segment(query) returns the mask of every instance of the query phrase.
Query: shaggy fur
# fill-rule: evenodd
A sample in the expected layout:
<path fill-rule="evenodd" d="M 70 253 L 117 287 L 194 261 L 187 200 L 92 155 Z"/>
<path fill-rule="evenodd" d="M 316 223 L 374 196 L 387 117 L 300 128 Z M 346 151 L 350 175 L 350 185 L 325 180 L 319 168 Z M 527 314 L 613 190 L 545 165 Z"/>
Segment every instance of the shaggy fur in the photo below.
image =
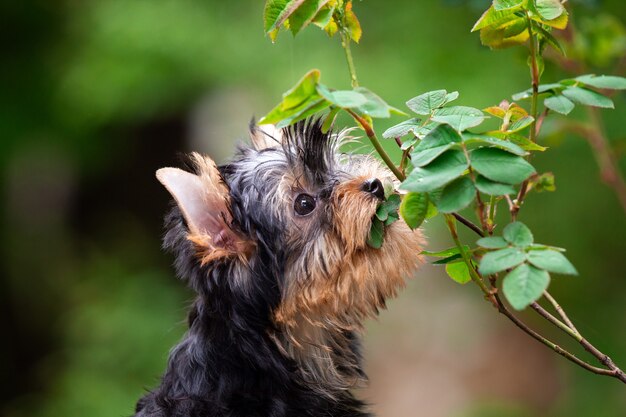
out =
<path fill-rule="evenodd" d="M 218 168 L 209 158 L 194 154 L 195 174 L 167 167 L 156 174 L 176 200 L 177 206 L 167 215 L 164 248 L 174 253 L 176 273 L 198 294 L 189 314 L 189 331 L 172 351 L 160 386 L 138 401 L 135 417 L 244 417 L 369 416 L 364 403 L 354 397 L 351 389 L 365 381 L 359 348 L 359 336 L 364 319 L 375 316 L 420 264 L 421 235 L 399 221 L 386 228 L 382 249 L 371 249 L 366 243 L 372 219 L 381 200 L 364 186 L 365 181 L 378 178 L 382 183 L 392 183 L 391 174 L 370 156 L 339 154 L 341 135 L 323 134 L 319 121 L 307 121 L 285 130 L 251 127 L 252 146 L 241 147 L 230 163 Z M 294 209 L 304 194 L 316 207 L 302 216 Z"/>

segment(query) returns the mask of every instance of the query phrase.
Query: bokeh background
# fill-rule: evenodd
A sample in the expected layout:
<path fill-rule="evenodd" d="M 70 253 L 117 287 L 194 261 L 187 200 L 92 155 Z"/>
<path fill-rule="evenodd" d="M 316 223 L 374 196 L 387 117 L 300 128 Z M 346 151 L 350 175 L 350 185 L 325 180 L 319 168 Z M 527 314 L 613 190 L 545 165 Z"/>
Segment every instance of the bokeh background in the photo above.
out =
<path fill-rule="evenodd" d="M 20 0 L 0 5 L 0 194 L 1 249 L 0 278 L 0 415 L 10 417 L 71 417 L 128 416 L 145 389 L 156 385 L 170 348 L 183 334 L 185 311 L 192 295 L 173 275 L 170 256 L 161 252 L 162 217 L 170 199 L 154 178 L 156 168 L 180 163 L 180 154 L 197 149 L 225 162 L 237 141 L 245 140 L 248 120 L 265 114 L 308 69 L 320 68 L 325 83 L 336 88 L 350 88 L 341 46 L 314 27 L 294 38 L 283 32 L 275 45 L 262 35 L 262 0 L 107 0 L 73 1 Z M 361 393 L 383 417 L 626 416 L 626 389 L 616 380 L 592 375 L 572 365 L 525 336 L 481 299 L 478 289 L 450 282 L 441 268 L 427 266 L 368 329 L 365 346 L 371 386 Z M 365 32 L 360 45 L 353 47 L 360 82 L 397 107 L 421 92 L 441 88 L 461 91 L 460 104 L 486 108 L 529 86 L 524 49 L 489 52 L 469 30 L 488 4 L 488 0 L 398 0 L 390 2 L 368 0 L 354 4 Z M 626 217 L 612 191 L 602 183 L 588 143 L 579 137 L 561 134 L 547 125 L 545 142 L 551 149 L 534 161 L 538 168 L 555 172 L 558 192 L 531 195 L 520 218 L 532 228 L 538 241 L 565 247 L 581 275 L 577 277 L 553 277 L 552 290 L 587 337 L 626 368 Z M 626 43 L 624 0 L 572 0 L 574 20 L 581 33 L 569 52 L 593 72 L 624 75 Z M 626 101 L 621 94 L 614 96 L 617 110 L 601 111 L 607 134 L 620 157 L 626 149 Z M 424 226 L 432 250 L 451 246 L 438 217 Z M 550 82 L 570 75 L 549 62 L 543 79 Z M 377 123 L 378 132 L 402 119 L 398 117 Z M 524 321 L 543 326 L 533 313 L 523 313 Z M 557 340 L 569 346 L 554 330 L 546 329 Z M 584 121 L 584 110 L 572 115 Z"/>

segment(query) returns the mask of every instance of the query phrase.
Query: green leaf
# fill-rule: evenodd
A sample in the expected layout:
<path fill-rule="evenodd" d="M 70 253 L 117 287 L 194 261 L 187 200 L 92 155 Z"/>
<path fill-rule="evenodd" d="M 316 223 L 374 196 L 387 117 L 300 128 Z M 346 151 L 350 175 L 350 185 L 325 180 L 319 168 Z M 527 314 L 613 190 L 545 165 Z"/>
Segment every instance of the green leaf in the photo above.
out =
<path fill-rule="evenodd" d="M 493 5 L 486 11 L 483 14 L 475 24 L 471 30 L 472 33 L 483 28 L 491 26 L 492 27 L 497 27 L 519 17 L 514 13 L 522 8 L 522 3 L 517 5 L 517 6 L 505 9 L 496 10 Z"/>
<path fill-rule="evenodd" d="M 446 102 L 447 91 L 443 89 L 428 92 L 413 98 L 406 102 L 407 107 L 416 113 L 422 115 L 430 115 L 431 112 L 436 109 L 443 106 Z"/>
<path fill-rule="evenodd" d="M 548 84 L 542 84 L 538 86 L 538 93 L 541 94 L 547 92 L 555 92 L 565 87 L 563 84 L 557 83 L 552 83 Z M 532 97 L 532 89 L 528 89 L 521 92 L 512 95 L 512 99 L 516 101 Z"/>
<path fill-rule="evenodd" d="M 549 148 L 537 144 L 537 143 L 531 141 L 522 135 L 514 133 L 503 133 L 503 136 L 518 146 L 527 151 L 538 151 L 542 152 Z M 491 134 L 497 135 L 497 133 L 489 132 Z"/>
<path fill-rule="evenodd" d="M 330 22 L 335 9 L 334 7 L 325 6 L 319 10 L 319 11 L 315 16 L 311 22 L 323 30 Z"/>
<path fill-rule="evenodd" d="M 433 160 L 456 144 L 461 143 L 461 137 L 451 126 L 441 124 L 436 127 L 426 135 L 423 139 L 414 149 L 411 155 L 411 161 L 414 166 L 419 167 L 426 165 L 433 161 Z"/>
<path fill-rule="evenodd" d="M 441 251 L 423 251 L 419 254 L 424 255 L 434 257 L 439 257 L 446 258 L 454 255 L 458 255 L 460 252 L 457 246 L 453 246 L 453 247 L 448 248 Z M 465 245 L 463 245 L 464 251 L 469 251 L 469 246 Z"/>
<path fill-rule="evenodd" d="M 561 114 L 566 115 L 570 113 L 575 107 L 574 103 L 567 98 L 561 95 L 556 95 L 549 97 L 544 100 L 544 105 L 548 108 Z"/>
<path fill-rule="evenodd" d="M 501 237 L 485 237 L 478 240 L 477 244 L 481 247 L 489 249 L 500 249 L 508 247 L 509 244 Z"/>
<path fill-rule="evenodd" d="M 447 93 L 445 97 L 444 104 L 444 105 L 449 103 L 455 100 L 459 97 L 459 92 L 457 91 L 452 91 L 454 92 Z"/>
<path fill-rule="evenodd" d="M 264 27 L 265 33 L 269 34 L 270 38 L 274 42 L 280 27 L 306 0 L 267 0 L 264 9 Z"/>
<path fill-rule="evenodd" d="M 524 156 L 529 153 L 517 145 L 511 142 L 493 137 L 482 134 L 476 134 L 468 132 L 463 133 L 463 141 L 467 146 L 476 145 L 490 147 L 495 147 L 517 155 Z"/>
<path fill-rule="evenodd" d="M 547 272 L 526 264 L 523 264 L 512 271 L 504 278 L 502 286 L 504 294 L 513 308 L 517 310 L 522 310 L 535 301 L 540 298 L 549 285 L 550 277 Z"/>
<path fill-rule="evenodd" d="M 508 184 L 519 184 L 537 171 L 526 161 L 521 157 L 499 149 L 491 148 L 482 148 L 471 151 L 470 157 L 472 168 L 479 173 L 491 180 Z"/>
<path fill-rule="evenodd" d="M 289 0 L 267 0 L 264 9 L 264 30 L 266 34 L 278 27 L 287 18 L 282 19 L 283 14 L 284 14 L 287 7 L 293 1 Z"/>
<path fill-rule="evenodd" d="M 260 124 L 275 123 L 294 115 L 303 112 L 303 109 L 309 109 L 313 104 L 317 105 L 319 100 L 326 101 L 316 92 L 316 87 L 319 82 L 320 76 L 319 70 L 313 69 L 306 74 L 298 82 L 295 86 L 283 94 L 283 100 L 269 113 L 259 121 Z"/>
<path fill-rule="evenodd" d="M 302 29 L 308 25 L 316 16 L 320 10 L 329 0 L 305 0 L 289 17 L 289 28 L 294 36 Z"/>
<path fill-rule="evenodd" d="M 380 203 L 375 214 L 378 219 L 385 222 L 390 215 L 397 214 L 397 211 L 400 204 L 400 196 L 396 194 L 391 194 L 388 199 Z"/>
<path fill-rule="evenodd" d="M 367 100 L 367 102 L 357 108 L 357 111 L 362 114 L 369 116 L 373 118 L 386 118 L 390 117 L 390 110 L 393 108 L 390 106 L 383 100 L 377 95 L 372 92 L 366 88 L 362 87 L 358 87 L 353 90 L 363 95 Z"/>
<path fill-rule="evenodd" d="M 410 148 L 415 145 L 418 141 L 418 139 L 416 138 L 412 138 L 402 143 L 401 148 L 402 151 L 404 151 Z"/>
<path fill-rule="evenodd" d="M 482 123 L 485 118 L 483 112 L 475 108 L 463 106 L 452 106 L 447 108 L 436 109 L 433 114 L 432 120 L 441 123 L 449 124 L 458 131 L 462 131 L 469 128 L 477 126 Z"/>
<path fill-rule="evenodd" d="M 406 224 L 412 229 L 416 229 L 422 224 L 426 217 L 429 205 L 429 198 L 427 193 L 420 193 L 410 192 L 404 196 L 400 205 L 399 211 Z"/>
<path fill-rule="evenodd" d="M 352 3 L 348 3 L 348 5 L 345 10 L 345 24 L 351 39 L 355 42 L 358 43 L 360 39 L 362 34 L 362 30 L 358 19 L 352 10 Z"/>
<path fill-rule="evenodd" d="M 444 187 L 440 198 L 437 204 L 438 210 L 443 213 L 449 213 L 459 211 L 468 206 L 474 199 L 476 190 L 472 181 L 467 177 L 462 177 L 453 181 Z"/>
<path fill-rule="evenodd" d="M 535 191 L 540 192 L 546 191 L 551 192 L 556 190 L 554 174 L 550 172 L 542 174 L 532 181 L 531 185 Z"/>
<path fill-rule="evenodd" d="M 509 132 L 517 132 L 527 127 L 533 123 L 534 119 L 532 116 L 526 116 L 517 120 L 511 124 L 507 130 Z"/>
<path fill-rule="evenodd" d="M 467 282 L 471 281 L 470 273 L 466 263 L 462 261 L 457 262 L 453 262 L 446 264 L 445 269 L 448 276 L 458 283 L 462 284 L 466 284 Z"/>
<path fill-rule="evenodd" d="M 317 84 L 317 92 L 332 104 L 342 108 L 357 108 L 367 103 L 368 99 L 362 94 L 358 92 L 350 90 L 331 90 L 327 87 L 321 84 Z"/>
<path fill-rule="evenodd" d="M 591 90 L 579 87 L 567 87 L 562 93 L 564 96 L 573 101 L 580 104 L 596 107 L 607 108 L 614 108 L 614 105 L 611 99 Z"/>
<path fill-rule="evenodd" d="M 368 238 L 367 243 L 370 247 L 377 249 L 381 247 L 383 242 L 384 234 L 384 225 L 382 221 L 381 222 L 377 217 L 373 218 Z"/>
<path fill-rule="evenodd" d="M 475 187 L 481 192 L 488 195 L 499 196 L 506 195 L 510 195 L 515 193 L 515 189 L 511 185 L 495 182 L 490 180 L 486 178 L 481 175 L 477 175 L 476 180 Z"/>
<path fill-rule="evenodd" d="M 549 21 L 557 18 L 562 15 L 565 11 L 564 7 L 559 0 L 534 0 L 536 10 L 540 16 L 544 19 Z"/>
<path fill-rule="evenodd" d="M 578 275 L 577 271 L 567 258 L 559 251 L 547 249 L 549 250 L 532 250 L 527 253 L 527 258 L 530 263 L 539 268 L 555 273 L 574 275 Z"/>
<path fill-rule="evenodd" d="M 626 78 L 618 76 L 611 76 L 601 75 L 597 76 L 592 74 L 588 74 L 577 77 L 576 76 L 576 80 L 583 84 L 594 87 L 603 89 L 622 90 L 626 90 Z"/>
<path fill-rule="evenodd" d="M 517 221 L 507 225 L 503 231 L 503 235 L 504 239 L 515 246 L 524 248 L 530 246 L 533 242 L 533 237 L 532 233 L 528 227 L 522 223 Z"/>
<path fill-rule="evenodd" d="M 389 128 L 382 133 L 383 138 L 397 138 L 402 137 L 406 135 L 413 130 L 420 127 L 420 119 L 413 118 L 408 120 L 407 120 Z"/>
<path fill-rule="evenodd" d="M 432 201 L 429 201 L 428 207 L 426 215 L 426 219 L 429 219 L 437 215 L 438 213 L 438 211 L 436 207 L 433 203 Z M 430 195 L 429 198 L 430 200 Z"/>
<path fill-rule="evenodd" d="M 482 275 L 490 275 L 514 267 L 518 265 L 526 260 L 526 254 L 520 250 L 521 249 L 508 247 L 508 248 L 501 249 L 485 254 L 480 262 L 479 271 Z"/>
<path fill-rule="evenodd" d="M 536 29 L 538 29 L 540 33 L 544 40 L 563 56 L 566 56 L 566 53 L 559 41 L 549 32 L 540 25 L 535 25 Z"/>
<path fill-rule="evenodd" d="M 512 46 L 524 44 L 529 39 L 529 33 L 527 29 L 528 23 L 526 19 L 517 16 L 513 19 L 505 22 L 501 24 L 489 26 L 480 30 L 480 39 L 482 44 L 493 49 L 497 49 L 506 48 Z"/>
<path fill-rule="evenodd" d="M 444 265 L 462 258 L 463 257 L 459 254 L 461 253 L 458 253 L 451 256 L 432 262 L 433 265 Z"/>
<path fill-rule="evenodd" d="M 325 133 L 329 131 L 334 123 L 336 116 L 341 109 L 342 108 L 336 107 L 331 107 L 330 111 L 329 112 L 325 118 L 322 127 L 322 131 Z"/>
<path fill-rule="evenodd" d="M 496 11 L 509 9 L 514 8 L 522 4 L 523 0 L 494 0 L 493 2 L 493 6 Z"/>
<path fill-rule="evenodd" d="M 404 190 L 418 192 L 432 191 L 445 185 L 460 176 L 468 168 L 468 162 L 463 152 L 458 150 L 448 150 L 428 165 L 424 167 L 416 167 L 399 187 Z"/>

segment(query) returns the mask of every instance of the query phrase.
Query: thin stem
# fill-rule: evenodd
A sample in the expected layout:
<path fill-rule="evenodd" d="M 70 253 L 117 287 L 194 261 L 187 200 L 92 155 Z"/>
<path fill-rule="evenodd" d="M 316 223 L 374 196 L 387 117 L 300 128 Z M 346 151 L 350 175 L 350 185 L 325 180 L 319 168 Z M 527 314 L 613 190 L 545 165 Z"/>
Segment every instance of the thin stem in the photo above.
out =
<path fill-rule="evenodd" d="M 479 286 L 486 299 L 490 301 L 497 310 L 508 318 L 520 329 L 538 341 L 575 364 L 593 373 L 615 377 L 626 384 L 626 376 L 623 371 L 617 367 L 609 357 L 601 352 L 582 337 L 578 332 L 570 328 L 557 319 L 536 303 L 531 306 L 545 318 L 575 339 L 590 353 L 609 369 L 600 368 L 592 365 L 580 359 L 576 356 L 538 333 L 530 328 L 509 311 L 500 299 L 494 280 L 490 281 L 492 288 L 491 290 L 487 287 L 481 277 L 474 268 L 468 253 L 465 250 L 458 236 L 454 216 L 449 214 L 444 214 L 447 226 L 463 260 L 468 268 L 472 281 Z"/>
<path fill-rule="evenodd" d="M 517 327 L 538 341 L 570 361 L 591 372 L 602 375 L 612 376 L 624 381 L 622 378 L 623 373 L 620 374 L 613 370 L 609 370 L 593 366 L 580 359 L 574 355 L 531 329 L 512 314 L 509 310 L 505 308 L 497 293 L 493 294 L 497 302 L 499 312 L 503 314 L 513 322 Z"/>
<path fill-rule="evenodd" d="M 342 28 L 340 32 L 341 32 L 341 40 L 343 49 L 344 49 L 350 75 L 352 88 L 357 88 L 359 85 L 353 60 L 350 47 L 350 37 L 346 30 Z"/>
<path fill-rule="evenodd" d="M 529 140 L 532 142 L 536 142 L 537 128 L 538 98 L 538 88 L 540 81 L 540 75 L 538 65 L 538 53 L 535 36 L 532 29 L 533 23 L 528 14 L 527 15 L 529 37 L 529 44 L 531 64 L 531 81 L 532 85 L 531 108 L 530 114 L 533 118 L 533 121 L 530 126 Z M 528 180 L 524 180 L 521 186 L 514 204 L 511 210 L 511 217 L 514 222 L 522 205 L 527 192 L 528 184 Z"/>
<path fill-rule="evenodd" d="M 583 339 L 580 334 L 572 329 L 567 325 L 559 320 L 547 311 L 536 302 L 533 302 L 530 307 L 547 320 L 567 334 L 579 342 Z"/>
<path fill-rule="evenodd" d="M 364 130 L 370 141 L 376 150 L 379 155 L 388 167 L 400 181 L 404 181 L 405 177 L 404 173 L 399 170 L 395 165 L 391 159 L 382 146 L 375 133 L 371 125 L 364 118 L 360 116 L 351 109 L 345 109 L 361 126 Z"/>
<path fill-rule="evenodd" d="M 480 287 L 486 298 L 490 300 L 495 306 L 496 304 L 493 295 L 480 276 L 475 270 L 473 266 L 470 258 L 460 240 L 456 229 L 455 216 L 448 214 L 444 214 L 445 218 L 446 224 L 457 247 L 461 256 L 466 264 L 468 268 L 472 281 Z"/>
<path fill-rule="evenodd" d="M 543 295 L 552 305 L 553 307 L 568 326 L 571 329 L 577 333 L 580 334 L 559 303 L 552 297 L 550 293 L 546 290 Z"/>
<path fill-rule="evenodd" d="M 626 384 L 626 374 L 614 364 L 610 357 L 600 351 L 583 337 L 576 329 L 562 309 L 550 295 L 546 292 L 544 292 L 544 296 L 550 300 L 553 305 L 558 306 L 558 311 L 562 312 L 561 316 L 565 319 L 567 319 L 565 324 L 544 309 L 536 302 L 532 303 L 531 307 L 543 317 L 581 344 L 585 350 L 594 356 L 601 363 L 606 366 L 609 370 L 604 370 L 603 374 L 615 377 Z M 598 368 L 592 367 L 595 369 L 600 369 Z"/>
<path fill-rule="evenodd" d="M 530 141 L 535 143 L 536 137 L 537 106 L 538 96 L 538 88 L 540 80 L 540 77 L 537 59 L 538 54 L 536 42 L 536 38 L 532 30 L 533 23 L 528 14 L 527 16 L 529 39 L 529 43 L 531 63 L 532 92 L 531 103 L 531 115 L 534 119 L 530 126 Z"/>
<path fill-rule="evenodd" d="M 452 213 L 452 214 L 456 219 L 467 227 L 481 237 L 485 236 L 482 230 L 476 225 L 469 220 L 457 213 Z"/>

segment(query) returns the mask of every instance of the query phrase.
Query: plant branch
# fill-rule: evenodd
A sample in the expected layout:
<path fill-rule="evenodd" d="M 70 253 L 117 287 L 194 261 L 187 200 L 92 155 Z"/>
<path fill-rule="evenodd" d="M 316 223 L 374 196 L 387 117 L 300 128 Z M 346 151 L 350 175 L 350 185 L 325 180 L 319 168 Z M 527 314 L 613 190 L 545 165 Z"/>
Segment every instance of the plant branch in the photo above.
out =
<path fill-rule="evenodd" d="M 496 304 L 493 294 L 485 284 L 479 274 L 475 271 L 470 258 L 460 240 L 457 231 L 455 220 L 455 216 L 448 214 L 444 214 L 445 218 L 446 224 L 457 247 L 461 256 L 466 264 L 468 268 L 472 281 L 480 287 L 486 298 L 490 300 L 495 306 Z"/>
<path fill-rule="evenodd" d="M 362 117 L 350 109 L 346 109 L 346 110 L 364 130 L 367 136 L 377 152 L 382 159 L 388 167 L 400 181 L 404 181 L 405 177 L 404 173 L 398 169 L 387 153 L 382 146 L 375 133 L 372 127 L 367 120 Z"/>
<path fill-rule="evenodd" d="M 502 302 L 497 293 L 493 295 L 496 300 L 499 312 L 503 314 L 513 322 L 516 326 L 539 342 L 543 344 L 570 361 L 591 372 L 597 374 L 616 377 L 616 378 L 625 382 L 622 378 L 623 376 L 623 372 L 619 373 L 613 370 L 596 367 L 589 364 L 541 335 L 530 328 L 522 322 L 507 309 Z"/>
<path fill-rule="evenodd" d="M 463 224 L 471 230 L 481 237 L 485 236 L 482 230 L 476 225 L 469 220 L 457 213 L 452 213 L 452 214 L 459 222 Z"/>
<path fill-rule="evenodd" d="M 577 333 L 579 333 L 577 329 L 576 328 L 563 309 L 557 301 L 552 297 L 550 293 L 546 290 L 543 295 L 552 305 L 555 310 L 560 315 L 563 320 L 568 326 L 571 329 Z"/>
<path fill-rule="evenodd" d="M 529 327 L 509 311 L 499 297 L 497 289 L 492 281 L 493 290 L 491 290 L 486 286 L 480 275 L 476 272 L 468 255 L 459 239 L 455 224 L 454 217 L 449 214 L 445 214 L 446 224 L 463 260 L 467 265 L 472 281 L 479 286 L 484 295 L 500 313 L 504 315 L 520 329 L 538 341 L 575 364 L 595 374 L 605 375 L 614 377 L 626 383 L 626 377 L 622 371 L 616 367 L 610 358 L 600 352 L 592 345 L 585 340 L 581 338 L 580 342 L 586 350 L 598 358 L 608 369 L 601 368 L 591 365 L 538 333 Z M 555 321 L 560 322 L 546 311 L 547 316 L 552 317 Z"/>
<path fill-rule="evenodd" d="M 536 140 L 537 131 L 538 95 L 538 88 L 540 81 L 540 74 L 538 66 L 538 59 L 539 53 L 536 42 L 536 37 L 534 34 L 532 29 L 533 23 L 528 13 L 526 17 L 528 22 L 529 42 L 531 69 L 531 81 L 532 85 L 531 108 L 530 113 L 533 118 L 533 121 L 530 126 L 529 140 L 534 143 Z M 514 222 L 522 205 L 528 189 L 528 180 L 524 180 L 521 186 L 511 211 L 511 217 Z"/>
<path fill-rule="evenodd" d="M 573 330 L 567 325 L 559 320 L 547 311 L 536 302 L 534 302 L 529 306 L 534 310 L 543 317 L 557 327 L 579 342 L 583 339 L 578 332 Z"/>
<path fill-rule="evenodd" d="M 544 296 L 555 306 L 566 323 L 562 322 L 544 309 L 536 302 L 532 303 L 531 307 L 539 314 L 554 325 L 581 344 L 585 350 L 591 354 L 601 363 L 606 366 L 609 370 L 604 370 L 603 374 L 615 377 L 626 384 L 626 374 L 614 364 L 610 357 L 601 352 L 581 335 L 571 322 L 563 310 L 547 292 L 544 292 Z M 600 368 L 591 367 L 595 369 L 602 369 Z"/>
<path fill-rule="evenodd" d="M 359 85 L 353 60 L 350 47 L 351 40 L 349 35 L 344 28 L 341 28 L 340 33 L 341 37 L 341 41 L 343 49 L 344 49 L 349 71 L 350 72 L 351 84 L 353 89 L 358 87 Z"/>

